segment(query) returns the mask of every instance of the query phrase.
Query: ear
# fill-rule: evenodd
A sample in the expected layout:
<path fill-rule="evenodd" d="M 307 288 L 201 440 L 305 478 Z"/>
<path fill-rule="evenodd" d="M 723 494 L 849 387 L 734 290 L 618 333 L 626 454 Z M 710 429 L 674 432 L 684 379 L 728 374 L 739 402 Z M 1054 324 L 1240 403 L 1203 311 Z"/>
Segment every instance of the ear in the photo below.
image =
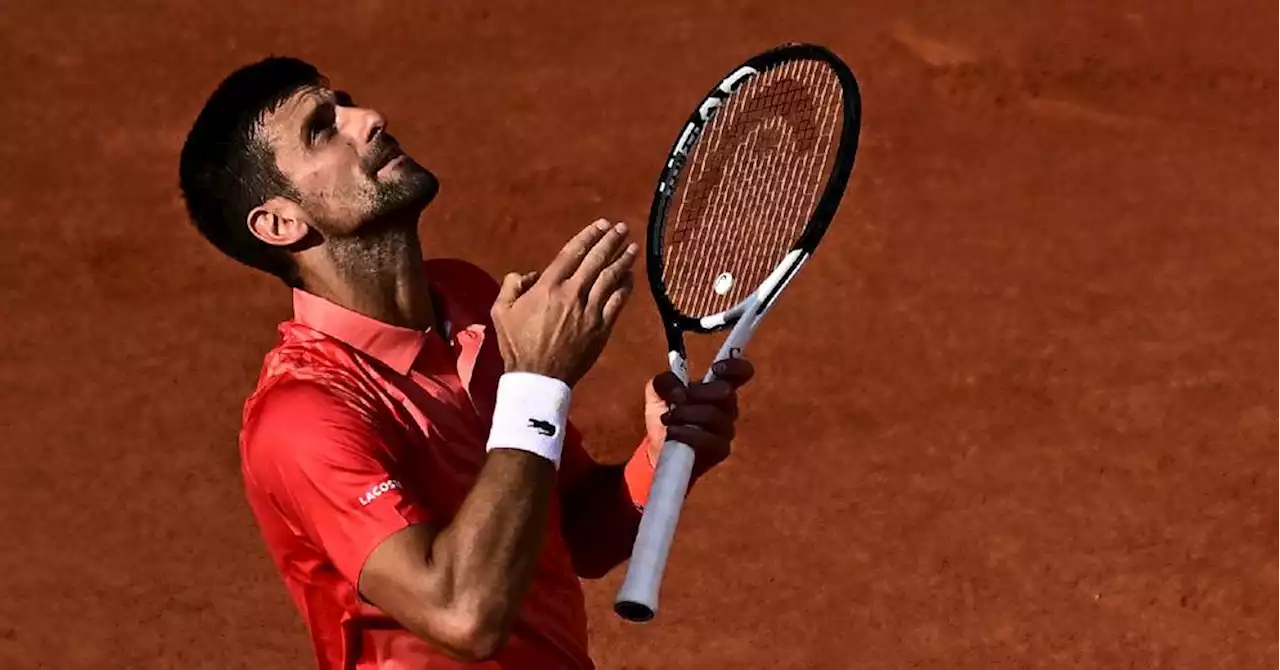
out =
<path fill-rule="evenodd" d="M 274 246 L 290 246 L 304 239 L 312 229 L 304 210 L 293 201 L 280 197 L 275 197 L 250 211 L 247 218 L 247 224 L 250 231 L 259 239 Z"/>

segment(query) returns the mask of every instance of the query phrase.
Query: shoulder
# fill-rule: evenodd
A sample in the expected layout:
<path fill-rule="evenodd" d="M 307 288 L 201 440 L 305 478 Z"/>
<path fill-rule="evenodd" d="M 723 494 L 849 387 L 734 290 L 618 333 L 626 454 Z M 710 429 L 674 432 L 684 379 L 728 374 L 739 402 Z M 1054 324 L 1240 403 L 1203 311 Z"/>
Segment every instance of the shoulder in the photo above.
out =
<path fill-rule="evenodd" d="M 343 406 L 353 411 L 372 412 L 376 404 L 376 392 L 364 373 L 362 364 L 347 346 L 295 321 L 281 326 L 282 342 L 266 355 L 256 387 L 245 403 L 243 421 L 246 425 L 269 409 L 273 415 L 284 409 L 296 410 L 303 406 Z"/>
<path fill-rule="evenodd" d="M 290 451 L 295 456 L 320 444 L 334 442 L 336 438 L 375 432 L 377 425 L 376 417 L 368 403 L 362 400 L 357 390 L 344 383 L 314 378 L 286 376 L 255 393 L 246 405 L 241 436 L 246 455 L 251 451 Z"/>
<path fill-rule="evenodd" d="M 301 419 L 314 414 L 313 410 L 355 415 L 365 414 L 359 410 L 360 403 L 352 402 L 354 388 L 338 379 L 325 379 L 318 377 L 287 375 L 258 391 L 253 398 L 253 412 L 250 418 L 256 420 L 285 416 Z"/>
<path fill-rule="evenodd" d="M 393 417 L 383 410 L 378 399 L 359 378 L 358 374 L 313 353 L 288 352 L 289 346 L 284 353 L 307 359 L 305 365 L 292 365 L 274 375 L 265 376 L 253 394 L 245 403 L 239 442 L 243 468 L 252 472 L 293 470 L 323 463 L 335 464 L 374 456 L 391 443 L 396 431 Z"/>

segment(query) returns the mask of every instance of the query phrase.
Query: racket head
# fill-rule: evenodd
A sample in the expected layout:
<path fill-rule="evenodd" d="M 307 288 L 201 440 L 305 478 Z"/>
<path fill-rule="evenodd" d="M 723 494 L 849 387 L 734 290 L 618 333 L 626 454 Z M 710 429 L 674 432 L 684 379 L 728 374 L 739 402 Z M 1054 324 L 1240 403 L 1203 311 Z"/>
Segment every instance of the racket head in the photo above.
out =
<path fill-rule="evenodd" d="M 857 80 L 846 64 L 830 50 L 815 44 L 787 44 L 757 55 L 735 68 L 706 95 L 685 122 L 661 171 L 650 211 L 647 238 L 646 269 L 650 287 L 674 351 L 682 349 L 681 332 L 711 333 L 731 326 L 762 282 L 797 250 L 812 255 L 835 214 L 853 168 L 860 133 L 861 101 Z M 753 236 L 768 241 L 759 245 L 734 235 L 742 229 L 738 219 L 751 219 Z M 746 185 L 735 190 L 735 179 L 745 179 L 759 187 L 753 195 Z M 766 304 L 778 294 L 776 290 L 760 297 Z"/>

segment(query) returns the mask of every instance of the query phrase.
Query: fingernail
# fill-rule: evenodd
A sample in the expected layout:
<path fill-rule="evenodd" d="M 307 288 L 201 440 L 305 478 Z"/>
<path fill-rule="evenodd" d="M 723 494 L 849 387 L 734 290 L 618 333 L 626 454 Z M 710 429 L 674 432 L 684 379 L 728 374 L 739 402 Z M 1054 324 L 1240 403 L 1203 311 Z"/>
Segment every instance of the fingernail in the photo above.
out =
<path fill-rule="evenodd" d="M 626 233 L 627 229 L 627 225 L 623 222 L 618 222 L 614 227 L 615 233 L 622 234 Z"/>
<path fill-rule="evenodd" d="M 595 222 L 595 227 L 600 230 L 604 231 L 609 229 L 611 224 L 606 220 L 602 219 Z"/>
<path fill-rule="evenodd" d="M 625 253 L 630 254 L 634 254 L 638 252 L 638 243 L 631 243 L 626 247 Z"/>

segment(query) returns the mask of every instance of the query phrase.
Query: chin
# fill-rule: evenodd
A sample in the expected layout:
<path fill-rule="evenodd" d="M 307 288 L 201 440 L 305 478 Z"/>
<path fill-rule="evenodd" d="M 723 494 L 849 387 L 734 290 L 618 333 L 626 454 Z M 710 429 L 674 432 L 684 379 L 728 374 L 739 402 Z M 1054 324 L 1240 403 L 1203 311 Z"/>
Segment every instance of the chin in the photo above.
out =
<path fill-rule="evenodd" d="M 401 167 L 402 177 L 401 183 L 408 198 L 424 206 L 433 201 L 439 189 L 439 183 L 435 175 L 412 159 L 406 156 Z"/>
<path fill-rule="evenodd" d="M 406 160 L 398 169 L 399 174 L 394 182 L 385 184 L 380 200 L 382 204 L 380 214 L 402 213 L 414 209 L 420 211 L 429 205 L 434 199 L 439 190 L 439 182 L 432 173 L 411 160 Z"/>

